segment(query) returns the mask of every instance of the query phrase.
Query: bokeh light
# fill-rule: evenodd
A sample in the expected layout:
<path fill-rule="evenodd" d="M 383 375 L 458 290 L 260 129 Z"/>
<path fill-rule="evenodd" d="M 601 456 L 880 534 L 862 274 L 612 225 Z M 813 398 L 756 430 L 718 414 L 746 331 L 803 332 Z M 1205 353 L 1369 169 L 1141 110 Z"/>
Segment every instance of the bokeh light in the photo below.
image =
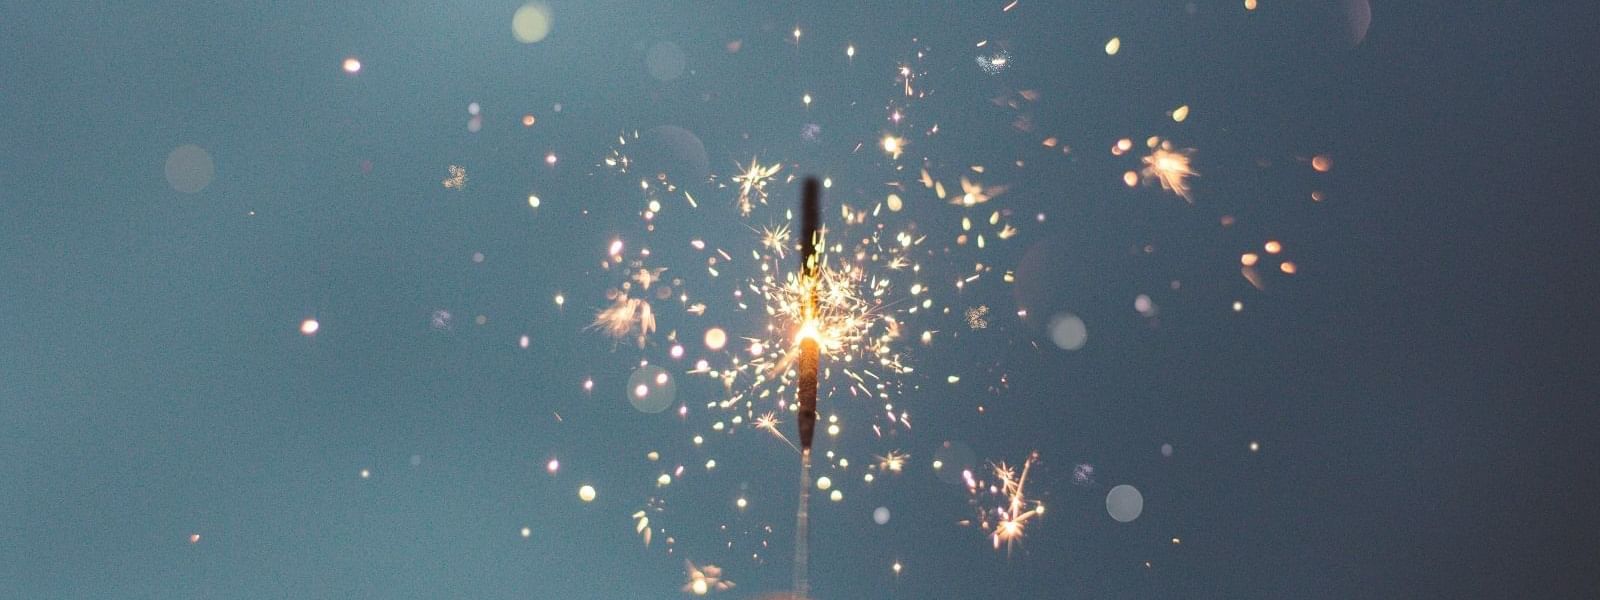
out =
<path fill-rule="evenodd" d="M 966 443 L 959 441 L 945 441 L 935 451 L 933 455 L 936 476 L 943 482 L 951 484 L 965 484 L 964 472 L 970 472 L 975 466 L 977 462 L 976 454 Z"/>
<path fill-rule="evenodd" d="M 727 340 L 727 334 L 722 328 L 711 328 L 706 331 L 704 335 L 704 341 L 707 348 L 712 351 L 720 351 L 725 347 Z"/>
<path fill-rule="evenodd" d="M 649 75 L 658 81 L 667 82 L 677 79 L 685 70 L 687 59 L 682 49 L 675 43 L 668 41 L 662 41 L 651 46 L 646 54 L 646 65 Z"/>
<path fill-rule="evenodd" d="M 530 44 L 539 42 L 546 38 L 551 30 L 553 17 L 550 8 L 542 2 L 534 2 L 522 6 L 513 14 L 512 27 L 515 38 L 521 43 Z"/>
<path fill-rule="evenodd" d="M 628 399 L 633 407 L 641 412 L 652 414 L 662 412 L 676 400 L 676 385 L 667 370 L 654 365 L 645 365 L 634 370 L 627 382 Z"/>
<path fill-rule="evenodd" d="M 1128 523 L 1136 519 L 1143 513 L 1144 501 L 1142 494 L 1134 486 L 1124 484 L 1113 487 L 1106 496 L 1106 508 L 1109 515 L 1118 522 Z"/>
<path fill-rule="evenodd" d="M 170 152 L 165 164 L 165 176 L 170 186 L 175 190 L 182 193 L 196 193 L 207 187 L 212 181 L 215 174 L 215 167 L 211 155 L 201 147 L 191 144 L 187 144 L 178 147 Z"/>
<path fill-rule="evenodd" d="M 1050 339 L 1058 347 L 1064 350 L 1075 351 L 1083 348 L 1087 340 L 1087 332 L 1085 323 L 1076 315 L 1069 313 L 1064 313 L 1055 316 L 1050 321 L 1048 327 Z"/>

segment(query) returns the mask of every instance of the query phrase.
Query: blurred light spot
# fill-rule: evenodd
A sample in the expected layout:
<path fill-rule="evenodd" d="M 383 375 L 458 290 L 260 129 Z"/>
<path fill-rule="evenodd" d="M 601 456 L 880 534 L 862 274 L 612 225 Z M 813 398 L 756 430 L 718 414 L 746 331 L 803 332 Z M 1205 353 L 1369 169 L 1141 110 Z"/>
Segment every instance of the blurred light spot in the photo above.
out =
<path fill-rule="evenodd" d="M 741 509 L 745 509 L 748 505 L 748 501 L 743 497 L 739 497 L 736 501 L 737 508 Z"/>
<path fill-rule="evenodd" d="M 536 123 L 536 119 L 534 115 L 530 114 L 525 114 L 521 121 L 524 127 L 531 127 Z"/>
<path fill-rule="evenodd" d="M 873 521 L 879 525 L 884 525 L 890 520 L 891 516 L 890 510 L 888 508 L 880 506 L 873 511 Z"/>
<path fill-rule="evenodd" d="M 669 41 L 662 41 L 651 46 L 647 52 L 646 59 L 647 69 L 651 77 L 659 81 L 671 81 L 681 76 L 686 66 L 686 56 L 678 45 Z"/>
<path fill-rule="evenodd" d="M 1244 8 L 1248 11 L 1252 11 L 1256 10 L 1257 6 L 1257 0 L 1244 0 Z"/>
<path fill-rule="evenodd" d="M 1259 256 L 1254 253 L 1246 253 L 1241 255 L 1240 260 L 1242 266 L 1250 267 L 1256 265 L 1259 260 Z"/>
<path fill-rule="evenodd" d="M 541 202 L 540 198 L 535 195 L 528 195 L 528 205 L 532 208 L 537 208 L 540 206 Z"/>
<path fill-rule="evenodd" d="M 194 544 L 198 543 L 201 538 L 200 534 L 196 533 L 192 533 L 189 537 L 189 543 Z"/>
<path fill-rule="evenodd" d="M 1280 264 L 1280 269 L 1283 273 L 1288 274 L 1293 274 L 1297 272 L 1297 267 L 1295 263 L 1288 261 L 1286 261 Z"/>
<path fill-rule="evenodd" d="M 360 478 L 365 479 L 369 479 L 371 474 L 369 469 L 362 468 L 359 472 Z"/>
<path fill-rule="evenodd" d="M 1161 453 L 1163 457 L 1168 457 L 1172 456 L 1173 450 L 1173 446 L 1169 443 L 1164 443 L 1161 447 Z"/>
<path fill-rule="evenodd" d="M 343 60 L 342 67 L 345 72 L 351 74 L 355 74 L 359 72 L 362 66 L 360 61 L 354 57 L 348 57 Z"/>
<path fill-rule="evenodd" d="M 588 484 L 581 486 L 578 492 L 580 500 L 586 503 L 594 500 L 596 496 L 596 491 L 594 487 Z"/>
<path fill-rule="evenodd" d="M 520 348 L 525 349 L 529 347 L 531 341 L 529 335 L 521 335 L 518 343 Z"/>
<path fill-rule="evenodd" d="M 1372 18 L 1371 7 L 1368 0 L 1343 0 L 1347 13 L 1347 21 L 1352 45 L 1358 45 L 1362 43 L 1370 27 Z"/>
<path fill-rule="evenodd" d="M 713 351 L 719 351 L 724 348 L 727 341 L 727 336 L 725 331 L 720 328 L 713 327 L 705 332 L 704 341 L 707 348 Z"/>
<path fill-rule="evenodd" d="M 1171 115 L 1171 118 L 1176 122 L 1184 122 L 1189 115 L 1190 109 L 1188 105 L 1182 105 L 1174 110 Z"/>
<path fill-rule="evenodd" d="M 1111 517 L 1117 521 L 1125 523 L 1130 522 L 1138 518 L 1143 511 L 1144 500 L 1141 493 L 1133 486 L 1124 484 L 1116 486 L 1109 491 L 1106 500 L 1107 510 Z"/>
<path fill-rule="evenodd" d="M 897 195 L 892 193 L 888 195 L 886 203 L 889 209 L 893 212 L 899 212 L 903 207 L 903 200 Z"/>
<path fill-rule="evenodd" d="M 1311 163 L 1314 170 L 1318 172 L 1330 172 L 1332 165 L 1332 160 L 1328 155 L 1320 154 L 1313 157 Z"/>
<path fill-rule="evenodd" d="M 1126 186 L 1131 188 L 1137 186 L 1138 182 L 1138 174 L 1134 171 L 1126 171 L 1123 176 L 1123 181 Z"/>
<path fill-rule="evenodd" d="M 948 484 L 962 484 L 966 481 L 962 473 L 970 472 L 977 462 L 976 454 L 968 445 L 960 441 L 945 441 L 935 450 L 933 458 L 936 474 L 940 480 Z"/>
<path fill-rule="evenodd" d="M 311 336 L 317 333 L 320 328 L 320 324 L 315 318 L 306 318 L 301 324 L 299 328 L 300 333 L 307 336 Z"/>
<path fill-rule="evenodd" d="M 531 528 L 525 526 L 520 529 L 520 534 L 522 538 L 526 539 L 530 538 L 531 534 Z"/>
<path fill-rule="evenodd" d="M 514 13 L 512 26 L 515 38 L 520 42 L 526 44 L 536 43 L 544 39 L 550 32 L 552 21 L 552 15 L 548 5 L 538 2 L 523 5 Z"/>
<path fill-rule="evenodd" d="M 1080 318 L 1070 313 L 1061 313 L 1052 318 L 1048 327 L 1050 337 L 1053 343 L 1063 350 L 1074 351 L 1080 349 L 1085 345 L 1087 338 L 1086 326 Z"/>
<path fill-rule="evenodd" d="M 893 158 L 898 158 L 901 153 L 904 143 L 903 139 L 892 135 L 884 135 L 881 141 L 882 148 L 887 153 L 891 154 Z"/>
<path fill-rule="evenodd" d="M 830 500 L 837 502 L 842 501 L 843 497 L 842 491 L 835 489 L 830 492 Z"/>
<path fill-rule="evenodd" d="M 638 368 L 630 375 L 627 388 L 631 391 L 628 399 L 637 411 L 653 414 L 661 412 L 674 402 L 676 393 L 675 384 L 663 368 L 652 365 L 647 365 Z"/>
<path fill-rule="evenodd" d="M 816 484 L 819 490 L 827 490 L 831 488 L 832 484 L 831 479 L 826 476 L 822 476 L 817 479 Z"/>
<path fill-rule="evenodd" d="M 1113 37 L 1105 44 L 1105 53 L 1110 56 L 1116 55 L 1120 49 L 1121 42 L 1119 37 Z"/>
<path fill-rule="evenodd" d="M 169 155 L 165 164 L 165 176 L 170 186 L 177 191 L 183 193 L 197 193 L 209 185 L 215 174 L 215 164 L 207 151 L 196 145 L 187 144 L 175 148 Z"/>
<path fill-rule="evenodd" d="M 1269 254 L 1277 254 L 1281 251 L 1282 247 L 1280 242 L 1273 240 L 1269 240 L 1264 245 L 1264 250 Z"/>

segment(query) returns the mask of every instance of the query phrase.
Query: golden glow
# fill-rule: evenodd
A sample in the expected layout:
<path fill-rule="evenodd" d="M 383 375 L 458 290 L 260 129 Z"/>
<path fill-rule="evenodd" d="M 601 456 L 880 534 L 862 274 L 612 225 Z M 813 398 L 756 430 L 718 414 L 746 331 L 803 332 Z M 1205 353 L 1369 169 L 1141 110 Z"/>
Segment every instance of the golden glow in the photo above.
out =
<path fill-rule="evenodd" d="M 892 158 L 898 159 L 902 152 L 904 143 L 903 139 L 892 135 L 885 135 L 882 139 L 881 144 L 884 151 L 890 154 Z"/>

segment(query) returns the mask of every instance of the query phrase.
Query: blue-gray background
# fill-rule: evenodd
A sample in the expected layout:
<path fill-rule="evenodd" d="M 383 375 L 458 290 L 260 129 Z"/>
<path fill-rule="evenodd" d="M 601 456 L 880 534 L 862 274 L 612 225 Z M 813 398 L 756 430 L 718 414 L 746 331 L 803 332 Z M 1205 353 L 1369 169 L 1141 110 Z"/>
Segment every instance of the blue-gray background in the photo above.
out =
<path fill-rule="evenodd" d="M 1051 215 L 986 259 L 1011 269 L 1034 247 L 1092 331 L 1085 351 L 1056 352 L 1042 332 L 1019 325 L 922 355 L 914 453 L 921 465 L 938 439 L 963 439 L 982 456 L 1015 461 L 1036 448 L 1046 459 L 1034 486 L 1052 509 L 1010 556 L 956 521 L 968 515 L 963 493 L 919 467 L 893 483 L 814 510 L 811 567 L 817 597 L 1588 597 L 1597 594 L 1594 324 L 1594 43 L 1600 24 L 1590 3 L 1376 2 L 1366 41 L 1351 45 L 1342 2 L 1195 2 L 1027 2 L 1004 14 L 1000 2 L 793 4 L 556 2 L 550 38 L 519 45 L 508 27 L 519 2 L 152 2 L 0 2 L 0 596 L 14 598 L 652 598 L 677 596 L 684 558 L 640 545 L 626 516 L 640 505 L 644 450 L 687 435 L 675 421 L 640 416 L 619 399 L 633 351 L 581 330 L 604 287 L 594 268 L 607 239 L 638 228 L 637 196 L 593 166 L 621 132 L 673 123 L 697 134 L 718 174 L 755 154 L 877 186 L 848 149 L 881 131 L 895 63 L 922 47 L 935 96 L 917 109 L 947 132 L 945 158 L 995 166 L 1037 149 L 989 99 L 1007 89 L 1039 89 L 1033 123 L 1075 147 L 1073 155 L 1021 171 L 1004 201 L 1023 215 Z M 722 472 L 669 507 L 688 530 L 740 518 L 777 527 L 765 566 L 717 549 L 713 534 L 682 542 L 684 555 L 725 566 L 739 598 L 782 589 L 787 582 L 793 454 L 763 443 L 756 452 L 720 455 Z M 1165 134 L 1198 148 L 1195 207 L 1158 192 L 1123 190 L 1111 140 Z M 1257 293 L 1237 277 L 1237 255 L 1268 235 L 1288 242 L 1303 272 Z M 162 175 L 169 151 L 193 142 L 215 158 L 216 179 L 197 195 L 175 192 Z M 972 390 L 941 385 L 942 374 L 1002 372 L 1011 384 L 976 418 Z M 1128 525 L 1106 517 L 1105 487 L 1135 483 L 1146 495 L 1145 515 Z M 732 218 L 654 233 L 653 246 L 684 248 L 687 238 L 748 235 Z M 670 83 L 651 78 L 644 55 L 659 40 L 682 47 L 689 71 Z M 1132 313 L 1131 298 L 1172 278 L 1192 292 L 1164 297 L 1159 328 Z M 972 60 L 977 39 L 1005 40 L 1016 66 L 992 78 Z M 952 305 L 991 304 L 998 321 L 1016 307 L 1004 292 L 976 292 Z M 466 164 L 471 181 L 459 194 L 439 186 L 446 164 Z M 1074 463 L 1094 463 L 1102 481 L 1090 487 L 1070 482 Z M 738 518 L 726 503 L 742 483 L 758 506 Z M 1127 253 L 1145 242 L 1168 248 L 1153 265 Z M 1319 152 L 1336 158 L 1325 176 L 1296 161 Z M 484 131 L 466 132 L 469 102 L 485 106 Z M 428 327 L 435 309 L 457 312 L 450 331 Z M 1163 115 L 1180 103 L 1196 109 L 1180 128 Z M 820 123 L 825 142 L 806 146 L 797 132 Z M 599 500 L 577 503 L 578 482 L 596 482 Z M 295 330 L 311 314 L 324 324 L 314 339 Z M 1219 231 L 1221 213 L 1240 215 L 1244 230 Z M 893 508 L 889 526 L 871 524 L 872 507 Z M 337 67 L 350 54 L 365 64 L 354 78 Z M 1111 35 L 1125 42 L 1115 62 L 1101 48 Z M 565 463 L 560 478 L 541 471 L 552 453 Z M 546 199 L 536 214 L 522 202 L 530 188 Z M 527 131 L 514 123 L 526 111 L 542 119 Z M 593 397 L 577 387 L 584 373 L 597 379 Z"/>

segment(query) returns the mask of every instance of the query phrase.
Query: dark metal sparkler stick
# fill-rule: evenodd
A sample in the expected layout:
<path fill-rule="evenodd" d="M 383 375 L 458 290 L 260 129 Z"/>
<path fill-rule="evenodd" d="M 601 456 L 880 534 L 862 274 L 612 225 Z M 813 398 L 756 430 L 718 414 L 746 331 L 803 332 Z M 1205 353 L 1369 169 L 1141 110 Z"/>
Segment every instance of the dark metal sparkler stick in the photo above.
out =
<path fill-rule="evenodd" d="M 820 185 L 814 177 L 808 177 L 803 183 L 801 242 L 801 280 L 807 291 L 807 301 L 803 323 L 813 326 L 817 311 L 816 284 L 819 268 L 816 246 L 820 228 Z M 800 342 L 800 357 L 798 363 L 798 415 L 799 435 L 803 452 L 809 451 L 812 445 L 817 414 L 816 407 L 820 353 L 818 342 L 813 335 L 805 335 Z"/>

